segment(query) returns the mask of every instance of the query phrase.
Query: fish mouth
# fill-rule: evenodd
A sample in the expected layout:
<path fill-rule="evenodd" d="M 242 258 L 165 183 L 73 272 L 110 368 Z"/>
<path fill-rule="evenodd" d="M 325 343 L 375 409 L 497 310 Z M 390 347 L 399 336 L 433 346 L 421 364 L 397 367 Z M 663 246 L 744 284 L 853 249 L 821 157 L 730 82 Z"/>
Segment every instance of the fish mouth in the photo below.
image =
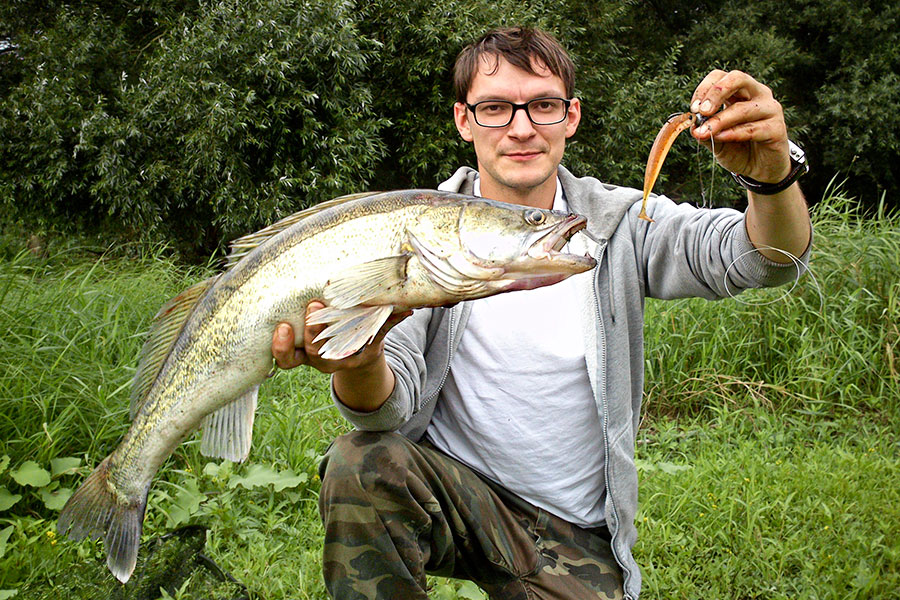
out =
<path fill-rule="evenodd" d="M 565 219 L 549 229 L 531 245 L 527 253 L 528 258 L 527 265 L 513 277 L 511 282 L 505 291 L 526 290 L 553 284 L 564 280 L 570 276 L 590 270 L 596 266 L 596 260 L 588 254 L 580 255 L 562 252 L 563 248 L 575 233 L 586 229 L 587 221 L 582 215 L 570 214 Z"/>
<path fill-rule="evenodd" d="M 530 257 L 538 259 L 548 259 L 552 262 L 562 259 L 586 259 L 585 263 L 590 263 L 588 269 L 594 265 L 594 259 L 588 255 L 580 256 L 561 252 L 564 247 L 575 233 L 585 229 L 587 225 L 587 221 L 585 217 L 575 214 L 570 214 L 565 219 L 549 230 L 540 238 L 534 242 L 527 252 Z"/>

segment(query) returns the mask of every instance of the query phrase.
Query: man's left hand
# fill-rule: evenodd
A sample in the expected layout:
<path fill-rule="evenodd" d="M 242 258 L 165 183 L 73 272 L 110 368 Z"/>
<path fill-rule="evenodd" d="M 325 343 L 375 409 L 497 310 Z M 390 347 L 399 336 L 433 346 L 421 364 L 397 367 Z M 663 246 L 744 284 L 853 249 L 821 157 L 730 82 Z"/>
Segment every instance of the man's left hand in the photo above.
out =
<path fill-rule="evenodd" d="M 743 72 L 714 70 L 708 74 L 696 89 L 691 100 L 691 111 L 710 118 L 702 125 L 691 129 L 693 136 L 713 150 L 720 165 L 728 170 L 764 183 L 775 183 L 783 180 L 790 172 L 790 158 L 787 132 L 782 106 L 776 101 L 770 88 Z"/>

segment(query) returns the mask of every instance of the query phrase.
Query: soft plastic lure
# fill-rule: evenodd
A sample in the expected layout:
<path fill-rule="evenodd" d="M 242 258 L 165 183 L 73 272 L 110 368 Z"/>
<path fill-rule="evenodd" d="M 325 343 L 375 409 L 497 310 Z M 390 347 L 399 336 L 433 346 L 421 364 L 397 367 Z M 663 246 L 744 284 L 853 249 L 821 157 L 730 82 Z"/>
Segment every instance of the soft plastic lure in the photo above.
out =
<path fill-rule="evenodd" d="M 689 112 L 671 114 L 657 135 L 650 152 L 645 171 L 643 190 L 643 199 L 639 218 L 646 221 L 654 222 L 646 213 L 646 202 L 660 173 L 665 158 L 678 135 L 683 131 L 694 125 L 699 126 L 708 118 Z"/>

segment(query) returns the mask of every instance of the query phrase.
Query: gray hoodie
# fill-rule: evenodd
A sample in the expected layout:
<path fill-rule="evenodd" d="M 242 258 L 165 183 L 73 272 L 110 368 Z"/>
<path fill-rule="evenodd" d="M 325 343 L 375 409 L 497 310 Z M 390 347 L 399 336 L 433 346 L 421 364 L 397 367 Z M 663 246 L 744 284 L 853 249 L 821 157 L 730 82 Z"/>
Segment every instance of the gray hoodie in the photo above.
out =
<path fill-rule="evenodd" d="M 798 277 L 798 266 L 776 264 L 755 252 L 746 232 L 743 214 L 731 209 L 699 209 L 658 196 L 650 197 L 647 210 L 654 223 L 638 220 L 641 191 L 609 185 L 592 178 L 576 178 L 562 166 L 558 173 L 570 210 L 588 218 L 588 229 L 600 243 L 595 244 L 582 235 L 574 237 L 569 246 L 581 244 L 598 260 L 594 278 L 584 278 L 582 311 L 588 311 L 597 326 L 585 331 L 585 355 L 601 425 L 602 440 L 605 449 L 606 515 L 613 551 L 624 573 L 626 599 L 637 599 L 642 577 L 631 552 L 638 536 L 634 523 L 638 497 L 634 452 L 643 388 L 643 310 L 645 297 L 662 298 L 701 297 L 709 299 L 723 298 L 748 288 L 780 285 Z M 368 414 L 350 410 L 335 398 L 339 410 L 358 430 L 397 431 L 417 441 L 425 432 L 472 306 L 467 301 L 450 308 L 421 309 L 392 329 L 386 338 L 385 354 L 396 378 L 395 389 L 381 408 Z M 472 194 L 477 172 L 464 166 L 440 186 L 441 190 Z M 806 264 L 809 250 L 800 259 Z"/>

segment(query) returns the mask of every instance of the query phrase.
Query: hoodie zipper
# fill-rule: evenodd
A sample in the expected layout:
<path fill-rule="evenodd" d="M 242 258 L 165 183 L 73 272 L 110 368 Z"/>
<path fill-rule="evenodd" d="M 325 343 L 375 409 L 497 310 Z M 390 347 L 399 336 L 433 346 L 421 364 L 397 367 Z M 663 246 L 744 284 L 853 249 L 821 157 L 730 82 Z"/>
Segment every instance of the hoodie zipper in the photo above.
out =
<path fill-rule="evenodd" d="M 617 562 L 624 573 L 626 582 L 632 578 L 631 570 L 623 564 L 616 547 L 616 543 L 621 527 L 620 521 L 612 488 L 610 473 L 610 446 L 608 428 L 609 411 L 607 403 L 606 384 L 606 368 L 607 350 L 606 333 L 601 308 L 599 282 L 599 268 L 598 277 L 593 280 L 594 303 L 598 326 L 598 332 L 600 344 L 600 354 L 598 358 L 598 365 L 603 367 L 599 369 L 598 386 L 602 410 L 601 419 L 603 435 L 604 450 L 606 458 L 604 468 L 607 492 L 616 523 L 615 532 L 612 532 L 610 547 Z M 597 261 L 599 266 L 607 251 L 608 240 L 602 239 L 597 252 Z M 612 266 L 607 260 L 608 270 L 612 272 Z M 626 593 L 624 598 L 628 600 L 631 598 L 630 594 Z M 609 289 L 610 296 L 613 290 Z"/>
<path fill-rule="evenodd" d="M 454 344 L 453 343 L 455 332 L 455 325 L 456 321 L 454 311 L 458 309 L 461 314 L 462 308 L 462 304 L 458 304 L 457 306 L 450 309 L 450 314 L 448 328 L 448 335 L 447 358 L 441 378 L 435 392 L 422 403 L 417 412 L 420 412 L 432 402 L 436 399 L 444 385 L 449 374 L 453 351 Z"/>

